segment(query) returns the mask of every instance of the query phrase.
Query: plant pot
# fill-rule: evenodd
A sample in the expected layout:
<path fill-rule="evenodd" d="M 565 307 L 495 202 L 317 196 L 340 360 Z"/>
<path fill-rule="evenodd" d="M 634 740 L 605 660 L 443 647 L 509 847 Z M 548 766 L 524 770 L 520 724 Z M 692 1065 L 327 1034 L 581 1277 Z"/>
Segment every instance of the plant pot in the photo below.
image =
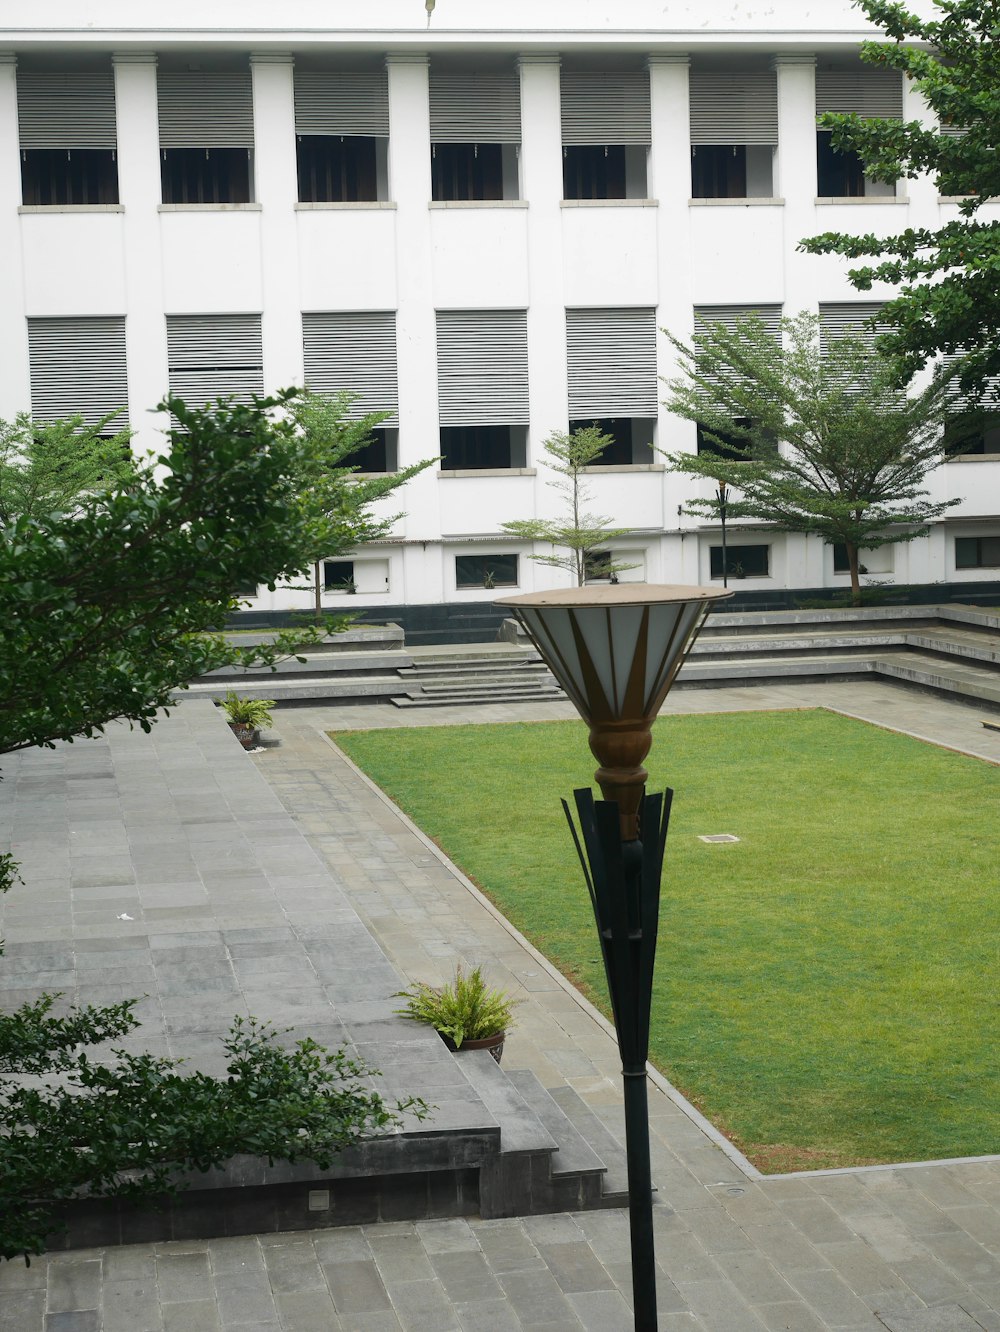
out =
<path fill-rule="evenodd" d="M 241 723 L 229 723 L 230 728 L 245 750 L 249 750 L 255 748 L 258 742 L 260 733 L 257 729 Z"/>
<path fill-rule="evenodd" d="M 456 1046 L 453 1040 L 444 1033 L 438 1033 L 449 1049 L 460 1054 L 470 1050 L 488 1050 L 497 1063 L 500 1063 L 505 1041 L 505 1031 L 501 1031 L 490 1036 L 473 1040 L 464 1040 L 460 1047 Z"/>

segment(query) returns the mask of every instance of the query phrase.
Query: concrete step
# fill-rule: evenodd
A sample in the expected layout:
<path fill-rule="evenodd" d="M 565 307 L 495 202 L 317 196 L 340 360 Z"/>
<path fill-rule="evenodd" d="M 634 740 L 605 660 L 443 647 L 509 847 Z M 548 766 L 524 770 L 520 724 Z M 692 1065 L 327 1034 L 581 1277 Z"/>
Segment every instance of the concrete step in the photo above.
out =
<path fill-rule="evenodd" d="M 570 1085 L 561 1085 L 548 1092 L 562 1112 L 604 1164 L 606 1172 L 604 1186 L 606 1196 L 615 1196 L 627 1199 L 628 1182 L 627 1159 L 624 1147 L 603 1122 Z"/>
<path fill-rule="evenodd" d="M 559 700 L 565 696 L 557 689 L 526 690 L 508 693 L 495 691 L 475 694 L 457 691 L 454 694 L 395 696 L 390 700 L 394 706 L 401 708 L 424 708 L 433 707 L 474 705 L 478 706 L 508 702 L 543 701 Z"/>

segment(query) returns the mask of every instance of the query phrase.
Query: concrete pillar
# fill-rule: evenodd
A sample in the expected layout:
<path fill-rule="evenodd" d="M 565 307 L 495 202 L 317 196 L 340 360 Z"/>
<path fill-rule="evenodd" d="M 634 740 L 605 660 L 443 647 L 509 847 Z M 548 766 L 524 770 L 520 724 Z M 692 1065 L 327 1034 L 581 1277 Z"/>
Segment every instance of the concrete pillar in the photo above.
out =
<path fill-rule="evenodd" d="M 19 208 L 21 200 L 19 140 L 16 88 L 16 55 L 9 51 L 0 51 L 0 254 L 4 255 L 0 269 L 0 343 L 4 348 L 3 373 L 0 377 L 0 418 L 10 421 L 18 412 L 30 409 L 30 385 Z"/>
<path fill-rule="evenodd" d="M 290 52 L 251 52 L 254 122 L 255 197 L 262 209 L 260 216 L 261 272 L 264 314 L 262 323 L 264 381 L 267 392 L 303 383 L 303 357 L 295 208 L 297 189 L 295 142 L 293 60 Z"/>
<path fill-rule="evenodd" d="M 126 299 L 126 346 L 130 421 L 137 433 L 132 445 L 139 453 L 162 449 L 163 441 L 158 431 L 166 427 L 166 416 L 151 411 L 168 390 L 166 328 L 163 305 L 161 246 L 158 209 L 161 197 L 159 157 L 156 56 L 150 51 L 126 51 L 113 54 L 117 124 L 119 196 L 124 209 L 123 232 Z"/>
<path fill-rule="evenodd" d="M 778 150 L 776 156 L 775 195 L 784 199 L 784 315 L 791 316 L 803 309 L 816 310 L 818 285 L 822 279 L 822 267 L 828 260 L 796 253 L 796 247 L 802 238 L 823 229 L 815 205 L 817 186 L 815 86 L 815 56 L 796 54 L 778 54 L 773 61 L 777 77 L 778 117 Z"/>

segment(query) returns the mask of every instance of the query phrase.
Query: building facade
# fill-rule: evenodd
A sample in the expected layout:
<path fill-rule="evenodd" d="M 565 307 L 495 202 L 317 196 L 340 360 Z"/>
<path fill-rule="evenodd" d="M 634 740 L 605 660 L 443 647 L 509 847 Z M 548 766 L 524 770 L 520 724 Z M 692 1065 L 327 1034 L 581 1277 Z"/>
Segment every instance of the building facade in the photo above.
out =
<path fill-rule="evenodd" d="M 550 432 L 599 421 L 616 442 L 590 477 L 594 509 L 631 533 L 612 552 L 634 566 L 621 578 L 706 585 L 722 577 L 720 529 L 682 511 L 709 483 L 667 471 L 662 453 L 700 447 L 695 426 L 665 412 L 661 379 L 676 370 L 663 328 L 688 339 L 699 322 L 817 311 L 828 333 L 862 324 L 891 291 L 854 292 L 841 259 L 797 253 L 799 238 L 831 230 L 877 232 L 939 225 L 958 213 L 927 178 L 886 186 L 867 179 L 853 155 L 835 153 L 815 117 L 825 109 L 929 120 L 923 101 L 898 76 L 861 65 L 857 48 L 869 31 L 848 0 L 675 3 L 640 0 L 437 0 L 430 23 L 419 0 L 245 2 L 235 17 L 229 0 L 134 5 L 134 0 L 8 0 L 0 27 L 0 417 L 30 409 L 38 419 L 125 409 L 139 450 L 157 448 L 164 419 L 152 410 L 168 389 L 194 403 L 297 385 L 358 393 L 356 410 L 390 412 L 361 465 L 372 471 L 438 458 L 395 499 L 406 511 L 388 541 L 328 562 L 326 599 L 331 608 L 453 606 L 493 600 L 496 588 L 534 590 L 560 579 L 499 528 L 509 518 L 556 517 L 560 505 L 541 446 Z M 934 497 L 962 500 L 926 538 L 872 552 L 865 565 L 879 582 L 985 587 L 1000 578 L 1000 433 L 987 430 L 971 452 L 942 465 L 929 481 Z M 729 533 L 730 567 L 747 593 L 847 587 L 841 552 L 814 539 L 747 525 Z M 257 611 L 284 611 L 308 594 L 258 588 L 248 603 Z"/>

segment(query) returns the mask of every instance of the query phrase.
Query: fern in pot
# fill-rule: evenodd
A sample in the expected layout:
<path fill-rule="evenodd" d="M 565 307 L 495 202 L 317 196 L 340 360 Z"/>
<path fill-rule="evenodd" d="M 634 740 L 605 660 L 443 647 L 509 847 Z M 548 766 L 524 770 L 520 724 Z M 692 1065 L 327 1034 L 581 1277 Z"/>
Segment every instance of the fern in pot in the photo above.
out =
<path fill-rule="evenodd" d="M 254 748 L 258 742 L 260 729 L 273 725 L 273 716 L 271 710 L 276 700 L 241 697 L 230 690 L 220 705 L 227 715 L 229 726 L 245 749 Z"/>
<path fill-rule="evenodd" d="M 451 1050 L 488 1049 L 496 1061 L 500 1062 L 506 1033 L 513 1024 L 513 1008 L 519 1002 L 505 992 L 488 985 L 479 966 L 467 974 L 459 963 L 453 982 L 435 987 L 421 981 L 394 996 L 406 1000 L 405 1006 L 394 1011 L 400 1016 L 434 1027 Z"/>

